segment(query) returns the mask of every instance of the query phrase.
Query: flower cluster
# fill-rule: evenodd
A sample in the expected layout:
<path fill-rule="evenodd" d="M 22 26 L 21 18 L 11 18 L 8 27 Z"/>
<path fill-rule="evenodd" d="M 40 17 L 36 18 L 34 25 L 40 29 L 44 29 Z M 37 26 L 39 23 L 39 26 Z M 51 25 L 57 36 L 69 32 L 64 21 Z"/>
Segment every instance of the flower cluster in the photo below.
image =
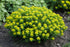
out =
<path fill-rule="evenodd" d="M 12 12 L 12 13 L 8 18 L 7 16 L 6 23 L 4 26 L 10 30 L 11 33 L 12 31 L 12 35 L 15 36 L 19 35 L 20 36 L 26 41 L 31 41 L 29 42 L 37 41 L 39 44 L 42 40 L 46 40 L 49 39 L 54 40 L 56 36 L 61 35 L 62 36 L 64 31 L 67 29 L 67 26 L 65 26 L 64 21 L 63 21 L 61 16 L 58 14 L 56 14 L 49 9 L 48 9 L 44 7 L 37 7 L 31 6 L 33 7 L 28 7 L 22 6 L 22 7 L 17 10 L 18 11 Z"/>
<path fill-rule="evenodd" d="M 70 1 L 66 0 L 62 0 L 62 1 L 59 2 L 61 3 L 57 4 L 59 5 L 54 8 L 57 9 L 61 8 L 65 10 L 66 8 L 66 10 L 70 10 Z"/>

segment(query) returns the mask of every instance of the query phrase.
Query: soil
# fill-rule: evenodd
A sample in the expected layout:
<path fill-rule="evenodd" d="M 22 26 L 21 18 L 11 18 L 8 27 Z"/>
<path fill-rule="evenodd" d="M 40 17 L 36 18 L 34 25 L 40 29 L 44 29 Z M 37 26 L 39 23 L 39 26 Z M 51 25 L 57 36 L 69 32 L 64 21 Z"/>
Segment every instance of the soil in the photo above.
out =
<path fill-rule="evenodd" d="M 19 38 L 16 42 L 16 38 L 14 38 L 11 36 L 10 36 L 8 32 L 9 30 L 4 28 L 4 23 L 0 28 L 0 47 L 61 47 L 65 44 L 70 42 L 70 21 L 67 20 L 67 16 L 70 16 L 70 15 L 66 15 L 66 17 L 64 13 L 58 12 L 60 15 L 64 17 L 65 24 L 68 26 L 68 31 L 67 29 L 64 33 L 64 36 L 58 37 L 53 41 L 48 40 L 45 42 L 40 43 L 42 44 L 32 43 L 25 43 L 19 42 L 22 40 L 20 39 Z M 20 41 L 18 41 L 19 39 Z"/>

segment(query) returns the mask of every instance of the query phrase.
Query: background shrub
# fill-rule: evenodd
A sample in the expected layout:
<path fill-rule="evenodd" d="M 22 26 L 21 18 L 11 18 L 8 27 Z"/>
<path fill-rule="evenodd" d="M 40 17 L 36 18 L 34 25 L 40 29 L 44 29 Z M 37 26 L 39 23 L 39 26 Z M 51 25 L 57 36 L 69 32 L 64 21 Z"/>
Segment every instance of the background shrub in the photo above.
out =
<path fill-rule="evenodd" d="M 2 24 L 2 22 L 5 22 L 5 17 L 9 16 L 9 15 L 6 9 L 5 8 L 5 1 L 1 0 L 0 1 L 0 27 Z"/>
<path fill-rule="evenodd" d="M 53 40 L 56 38 L 54 37 L 61 36 L 62 36 L 64 31 L 67 29 L 67 25 L 66 27 L 62 18 L 59 14 L 56 14 L 50 10 L 44 7 L 37 7 L 31 6 L 33 7 L 28 7 L 22 6 L 22 7 L 17 10 L 18 11 L 12 12 L 12 13 L 8 18 L 7 16 L 5 27 L 10 30 L 11 34 L 11 35 L 16 36 L 21 36 L 21 38 L 22 38 L 27 42 L 31 41 L 29 42 L 37 41 L 39 44 L 40 42 L 41 41 L 46 41 L 47 39 L 50 40 L 50 39 Z"/>
<path fill-rule="evenodd" d="M 55 9 L 59 9 L 68 10 L 69 12 L 70 8 L 70 1 L 68 0 L 61 0 L 55 8 Z"/>
<path fill-rule="evenodd" d="M 52 10 L 57 9 L 55 10 L 62 9 L 65 11 L 66 10 L 70 10 L 70 6 L 69 8 L 70 4 L 70 0 L 45 0 L 46 3 L 48 8 Z"/>
<path fill-rule="evenodd" d="M 34 6 L 41 7 L 45 6 L 43 7 L 47 7 L 47 6 L 44 0 L 23 0 L 25 5 L 25 6 L 29 7 Z"/>

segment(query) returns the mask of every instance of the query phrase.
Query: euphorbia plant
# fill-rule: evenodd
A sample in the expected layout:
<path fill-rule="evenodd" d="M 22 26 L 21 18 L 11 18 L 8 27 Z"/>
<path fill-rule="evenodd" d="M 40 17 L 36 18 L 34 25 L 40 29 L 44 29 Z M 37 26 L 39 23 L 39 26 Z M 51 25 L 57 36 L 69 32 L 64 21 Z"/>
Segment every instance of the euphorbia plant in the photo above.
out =
<path fill-rule="evenodd" d="M 31 6 L 33 7 L 28 7 L 22 6 L 22 7 L 17 10 L 18 11 L 12 12 L 12 13 L 8 18 L 7 16 L 6 23 L 4 26 L 8 29 L 10 30 L 11 34 L 11 35 L 16 36 L 21 36 L 23 40 L 24 39 L 26 41 L 31 41 L 29 42 L 37 41 L 39 43 L 42 41 L 51 40 L 49 39 L 53 40 L 56 38 L 54 37 L 61 36 L 65 33 L 63 33 L 67 28 L 67 26 L 65 26 L 64 22 L 61 16 L 60 15 L 55 13 L 48 9 L 44 7 L 37 7 Z"/>

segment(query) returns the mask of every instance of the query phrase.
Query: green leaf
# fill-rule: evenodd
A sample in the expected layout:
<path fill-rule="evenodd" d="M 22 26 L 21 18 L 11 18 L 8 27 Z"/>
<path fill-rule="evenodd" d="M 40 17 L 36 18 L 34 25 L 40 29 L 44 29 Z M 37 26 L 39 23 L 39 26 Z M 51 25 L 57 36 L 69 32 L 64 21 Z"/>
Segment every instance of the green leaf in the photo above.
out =
<path fill-rule="evenodd" d="M 2 8 L 3 13 L 4 12 L 7 12 L 6 9 Z"/>
<path fill-rule="evenodd" d="M 5 3 L 0 3 L 0 6 L 5 7 L 4 4 Z"/>
<path fill-rule="evenodd" d="M 41 0 L 41 3 L 44 3 L 44 0 Z"/>
<path fill-rule="evenodd" d="M 2 22 L 0 22 L 0 27 L 2 24 Z"/>
<path fill-rule="evenodd" d="M 0 12 L 0 22 L 2 19 L 1 20 L 2 17 L 1 16 L 2 14 Z"/>
<path fill-rule="evenodd" d="M 5 22 L 5 18 L 3 18 L 3 22 Z"/>

